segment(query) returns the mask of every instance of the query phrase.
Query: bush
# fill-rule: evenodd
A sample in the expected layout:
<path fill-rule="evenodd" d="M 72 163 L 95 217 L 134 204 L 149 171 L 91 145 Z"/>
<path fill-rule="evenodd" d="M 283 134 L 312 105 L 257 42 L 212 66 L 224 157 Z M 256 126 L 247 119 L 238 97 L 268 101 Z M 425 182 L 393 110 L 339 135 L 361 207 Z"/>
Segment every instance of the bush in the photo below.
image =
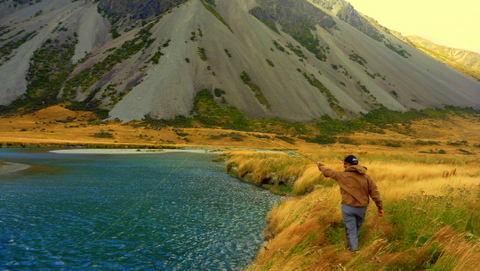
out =
<path fill-rule="evenodd" d="M 210 12 L 221 22 L 233 33 L 232 29 L 230 27 L 219 13 L 214 9 L 215 3 L 215 1 L 213 0 L 203 0 L 201 1 L 204 7 Z"/>
<path fill-rule="evenodd" d="M 240 141 L 238 142 L 245 141 L 243 140 L 247 137 L 243 135 L 238 133 L 231 133 L 230 136 L 234 141 Z"/>
<path fill-rule="evenodd" d="M 223 90 L 218 88 L 216 88 L 215 87 L 214 92 L 215 97 L 220 97 L 224 94 L 225 94 L 227 93 Z"/>
<path fill-rule="evenodd" d="M 92 136 L 94 137 L 99 138 L 114 138 L 113 134 L 112 134 L 108 132 L 98 132 L 100 133 L 96 133 Z"/>
<path fill-rule="evenodd" d="M 151 115 L 146 115 L 143 120 L 142 125 L 148 128 L 153 129 L 159 130 L 168 126 L 180 128 L 189 128 L 193 127 L 192 120 L 193 122 L 192 118 L 188 118 L 184 116 L 177 116 L 172 119 L 155 119 L 150 116 Z"/>
<path fill-rule="evenodd" d="M 394 143 L 390 142 L 386 144 L 385 145 L 385 146 L 390 147 L 395 147 L 396 148 L 401 147 L 401 145 L 397 143 Z"/>
<path fill-rule="evenodd" d="M 426 141 L 418 140 L 413 144 L 420 145 L 439 145 L 439 142 L 433 141 Z"/>
<path fill-rule="evenodd" d="M 191 113 L 194 116 L 193 119 L 208 127 L 220 127 L 241 130 L 246 130 L 248 127 L 248 122 L 244 114 L 243 114 L 236 108 L 232 106 L 227 106 L 224 108 L 215 102 L 214 95 L 207 89 L 203 89 L 197 93 Z M 220 89 L 213 91 L 220 95 L 225 92 Z"/>
<path fill-rule="evenodd" d="M 455 142 L 448 142 L 447 145 L 458 146 L 466 145 L 469 143 L 466 141 L 457 141 Z"/>
<path fill-rule="evenodd" d="M 285 136 L 275 136 L 275 138 L 285 141 L 291 144 L 295 144 L 295 140 L 292 138 Z"/>
<path fill-rule="evenodd" d="M 337 138 L 335 137 L 323 134 L 320 134 L 313 138 L 305 137 L 301 137 L 302 140 L 303 138 L 306 142 L 320 144 L 332 144 L 337 142 Z"/>
<path fill-rule="evenodd" d="M 198 47 L 198 53 L 201 59 L 204 61 L 208 60 L 208 57 L 206 55 L 205 49 L 200 47 Z"/>
<path fill-rule="evenodd" d="M 368 63 L 365 59 L 356 53 L 353 53 L 349 55 L 350 60 L 354 61 L 363 66 Z"/>
<path fill-rule="evenodd" d="M 241 80 L 250 88 L 255 95 L 255 97 L 259 103 L 263 105 L 267 108 L 270 109 L 271 106 L 266 98 L 263 94 L 260 87 L 254 83 L 252 81 L 249 75 L 244 70 L 240 76 Z"/>

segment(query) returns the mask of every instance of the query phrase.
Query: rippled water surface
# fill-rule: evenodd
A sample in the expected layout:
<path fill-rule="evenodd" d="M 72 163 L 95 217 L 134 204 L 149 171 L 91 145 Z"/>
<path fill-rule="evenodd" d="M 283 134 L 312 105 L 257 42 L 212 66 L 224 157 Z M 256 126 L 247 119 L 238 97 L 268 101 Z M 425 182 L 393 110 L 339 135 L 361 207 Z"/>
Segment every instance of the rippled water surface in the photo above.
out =
<path fill-rule="evenodd" d="M 251 262 L 262 243 L 262 233 L 265 226 L 264 217 L 279 198 L 262 189 L 242 182 L 225 174 L 223 164 L 210 162 L 217 155 L 192 153 L 120 154 L 111 155 L 54 153 L 34 150 L 25 151 L 10 149 L 0 149 L 0 161 L 27 163 L 36 165 L 25 172 L 0 175 L 0 270 L 242 270 Z"/>

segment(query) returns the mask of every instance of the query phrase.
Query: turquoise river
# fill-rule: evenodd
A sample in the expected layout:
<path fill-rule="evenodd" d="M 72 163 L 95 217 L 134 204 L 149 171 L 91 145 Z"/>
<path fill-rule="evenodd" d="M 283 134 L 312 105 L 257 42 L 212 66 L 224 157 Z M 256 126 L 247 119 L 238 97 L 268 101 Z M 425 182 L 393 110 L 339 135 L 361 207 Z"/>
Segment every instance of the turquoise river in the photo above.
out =
<path fill-rule="evenodd" d="M 121 153 L 96 153 L 54 152 L 36 149 L 0 149 L 0 161 L 27 164 L 32 166 L 26 170 L 10 173 L 0 173 L 0 270 L 244 270 L 253 260 L 263 241 L 262 237 L 266 214 L 281 199 L 264 189 L 243 182 L 226 174 L 224 164 L 212 161 L 218 154 L 195 152 Z"/>

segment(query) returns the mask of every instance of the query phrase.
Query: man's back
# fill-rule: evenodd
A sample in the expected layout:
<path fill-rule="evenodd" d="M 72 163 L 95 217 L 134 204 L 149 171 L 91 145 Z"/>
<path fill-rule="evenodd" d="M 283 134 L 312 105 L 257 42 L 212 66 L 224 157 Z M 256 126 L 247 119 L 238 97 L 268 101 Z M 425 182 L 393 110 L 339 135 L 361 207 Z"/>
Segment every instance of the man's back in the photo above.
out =
<path fill-rule="evenodd" d="M 336 180 L 339 184 L 342 197 L 342 203 L 354 207 L 359 207 L 368 206 L 370 196 L 375 202 L 378 208 L 382 209 L 382 202 L 376 185 L 366 173 L 367 169 L 365 167 L 358 165 L 351 165 L 344 170 L 346 171 L 336 171 L 324 166 L 319 166 L 320 171 L 324 174 L 325 177 L 329 177 Z"/>

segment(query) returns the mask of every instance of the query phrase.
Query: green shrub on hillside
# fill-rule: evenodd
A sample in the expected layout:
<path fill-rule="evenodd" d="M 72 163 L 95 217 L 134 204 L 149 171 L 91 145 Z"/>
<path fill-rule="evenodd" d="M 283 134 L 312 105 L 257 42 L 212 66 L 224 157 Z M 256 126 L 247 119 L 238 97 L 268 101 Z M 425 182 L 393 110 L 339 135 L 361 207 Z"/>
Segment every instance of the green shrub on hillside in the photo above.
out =
<path fill-rule="evenodd" d="M 364 58 L 357 54 L 358 53 L 353 52 L 353 53 L 349 55 L 350 60 L 354 61 L 363 66 L 368 63 Z"/>
<path fill-rule="evenodd" d="M 214 7 L 215 5 L 215 1 L 213 0 L 201 0 L 202 3 L 205 8 L 210 12 L 221 22 L 233 33 L 233 31 L 220 14 L 216 11 Z"/>
<path fill-rule="evenodd" d="M 88 90 L 96 83 L 107 73 L 113 69 L 117 64 L 122 62 L 141 50 L 150 46 L 155 39 L 150 39 L 151 34 L 150 30 L 153 26 L 153 24 L 149 24 L 137 33 L 134 39 L 124 42 L 120 48 L 112 49 L 110 54 L 102 61 L 98 62 L 89 69 L 84 70 L 69 80 L 67 82 L 64 89 L 64 97 L 68 99 L 74 99 L 78 90 L 84 92 Z"/>
<path fill-rule="evenodd" d="M 408 124 L 412 121 L 421 119 L 430 116 L 424 111 L 419 111 L 415 110 L 404 112 L 399 111 L 395 111 L 384 108 L 379 108 L 381 109 L 376 109 L 362 115 L 361 119 L 365 121 L 381 128 L 387 128 L 387 125 L 394 124 L 394 123 L 399 124 Z"/>
<path fill-rule="evenodd" d="M 275 47 L 282 52 L 285 52 L 285 48 L 279 44 L 276 40 L 274 40 L 272 41 Z"/>
<path fill-rule="evenodd" d="M 291 25 L 283 25 L 283 30 L 289 34 L 298 42 L 309 51 L 314 54 L 316 58 L 322 61 L 327 61 L 327 56 L 326 54 L 329 49 L 329 46 L 321 46 L 318 37 L 311 33 L 311 29 L 315 29 L 315 27 L 310 25 L 303 25 L 300 27 L 295 27 Z M 307 21 L 303 23 L 308 24 Z"/>
<path fill-rule="evenodd" d="M 11 40 L 3 44 L 0 48 L 0 64 L 5 61 L 9 60 L 8 58 L 4 59 L 3 58 L 11 54 L 18 48 L 38 34 L 35 31 L 27 33 L 20 38 L 18 40 L 17 37 L 25 32 L 25 30 L 21 30 L 7 39 Z M 6 26 L 2 26 L 2 29 L 8 29 L 8 27 Z M 7 33 L 11 31 L 7 30 L 5 32 Z M 2 31 L 1 28 L 0 31 Z"/>
<path fill-rule="evenodd" d="M 215 6 L 216 5 L 215 0 L 204 0 L 205 2 L 213 6 Z"/>
<path fill-rule="evenodd" d="M 255 95 L 255 97 L 259 103 L 263 105 L 268 109 L 272 108 L 271 107 L 268 101 L 264 95 L 263 94 L 260 87 L 254 83 L 252 81 L 249 75 L 244 70 L 240 76 L 240 77 L 245 84 L 250 88 Z"/>
<path fill-rule="evenodd" d="M 91 111 L 95 113 L 100 120 L 102 120 L 108 118 L 109 114 L 109 110 L 99 108 L 100 104 L 101 106 L 101 101 L 97 99 L 95 99 L 95 95 L 100 91 L 100 87 L 90 93 L 89 94 L 83 101 L 79 102 L 74 101 L 67 105 L 66 108 L 73 111 Z"/>
<path fill-rule="evenodd" d="M 57 40 L 47 39 L 43 45 L 38 49 L 34 53 L 30 60 L 30 64 L 26 78 L 28 83 L 26 93 L 20 98 L 13 103 L 14 107 L 21 107 L 29 111 L 33 111 L 53 105 L 59 102 L 58 96 L 65 80 L 74 67 L 71 60 L 75 52 L 75 46 L 78 41 L 75 36 L 66 38 L 64 42 Z"/>
<path fill-rule="evenodd" d="M 330 106 L 338 115 L 342 115 L 346 113 L 345 109 L 339 105 L 339 102 L 329 89 L 324 86 L 313 74 L 308 75 L 306 72 L 302 73 L 305 79 L 313 86 L 326 96 L 327 100 L 328 101 Z"/>
<path fill-rule="evenodd" d="M 235 107 L 231 106 L 222 107 L 216 103 L 213 95 L 207 88 L 198 92 L 196 96 L 194 101 L 194 105 L 191 112 L 193 119 L 208 127 L 220 127 L 241 130 L 246 130 L 248 127 L 248 122 L 245 116 L 240 112 Z M 220 93 L 222 91 L 219 89 Z"/>
<path fill-rule="evenodd" d="M 149 115 L 145 115 L 142 122 L 142 126 L 144 126 L 150 129 L 160 130 L 167 127 L 184 128 L 189 128 L 193 127 L 193 122 L 192 118 L 190 118 L 183 116 L 177 116 L 171 119 L 156 119 L 152 117 Z"/>
<path fill-rule="evenodd" d="M 162 53 L 160 48 L 158 48 L 158 51 L 154 54 L 150 60 L 150 61 L 156 65 L 157 64 L 158 64 L 160 59 L 164 54 Z"/>
<path fill-rule="evenodd" d="M 220 97 L 224 94 L 225 94 L 227 93 L 223 90 L 218 88 L 215 88 L 214 91 L 215 97 Z"/>
<path fill-rule="evenodd" d="M 301 58 L 306 59 L 308 58 L 304 55 L 304 54 L 302 50 L 299 48 L 298 48 L 299 46 L 296 47 L 292 44 L 288 42 L 287 44 L 287 48 L 288 48 L 296 55 Z"/>
<path fill-rule="evenodd" d="M 198 49 L 198 54 L 203 61 L 209 60 L 208 59 L 207 55 L 206 57 L 205 49 L 200 47 L 196 48 Z"/>
<path fill-rule="evenodd" d="M 399 48 L 398 48 L 389 41 L 384 40 L 384 45 L 389 49 L 393 51 L 401 56 L 405 58 L 407 58 L 411 56 L 406 50 Z M 400 47 L 402 46 L 398 45 L 396 45 Z"/>
<path fill-rule="evenodd" d="M 280 33 L 276 25 L 275 21 L 273 21 L 269 15 L 259 6 L 257 6 L 249 11 L 250 15 L 251 14 L 258 19 L 268 27 L 275 32 L 279 34 Z"/>

